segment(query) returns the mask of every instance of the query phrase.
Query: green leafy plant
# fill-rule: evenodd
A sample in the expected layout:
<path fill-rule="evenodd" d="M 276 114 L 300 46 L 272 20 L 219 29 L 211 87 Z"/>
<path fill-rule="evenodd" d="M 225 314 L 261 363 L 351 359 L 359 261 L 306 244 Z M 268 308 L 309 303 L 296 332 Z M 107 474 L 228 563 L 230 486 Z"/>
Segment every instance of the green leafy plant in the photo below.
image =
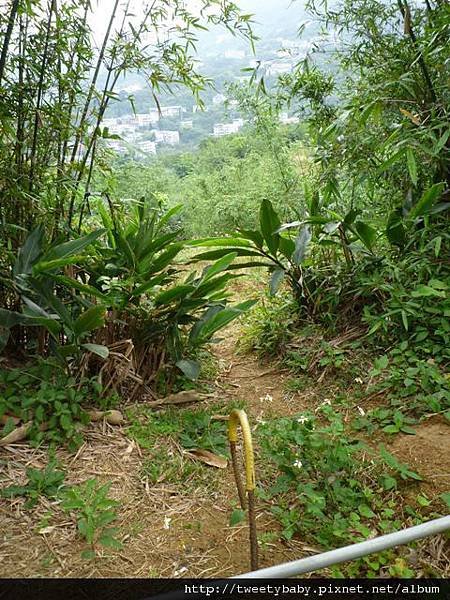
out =
<path fill-rule="evenodd" d="M 54 443 L 68 443 L 69 448 L 76 449 L 82 441 L 80 425 L 89 423 L 89 417 L 83 407 L 87 405 L 105 405 L 100 396 L 103 388 L 96 381 L 86 380 L 80 382 L 66 374 L 59 364 L 51 361 L 42 361 L 28 367 L 4 370 L 0 374 L 0 415 L 7 420 L 2 433 L 6 436 L 14 427 L 14 419 L 19 419 L 25 423 L 32 423 L 27 435 L 35 445 L 44 441 Z"/>
<path fill-rule="evenodd" d="M 392 472 L 400 476 L 404 480 L 412 479 L 418 481 L 422 480 L 421 476 L 413 471 L 406 465 L 400 462 L 397 458 L 387 451 L 383 445 L 379 445 L 380 454 L 383 459 L 385 464 L 390 468 Z M 396 485 L 396 482 L 394 478 L 388 475 L 383 475 L 383 485 L 386 489 L 390 489 Z"/>
<path fill-rule="evenodd" d="M 91 479 L 82 484 L 70 488 L 65 491 L 62 507 L 66 512 L 73 512 L 76 516 L 78 533 L 85 539 L 90 548 L 82 552 L 83 558 L 90 559 L 96 557 L 98 545 L 109 548 L 118 550 L 122 548 L 122 544 L 117 538 L 118 530 L 107 526 L 117 519 L 117 508 L 121 503 L 108 497 L 111 484 L 102 485 L 95 479 Z"/>
<path fill-rule="evenodd" d="M 257 426 L 265 468 L 262 474 L 262 485 L 259 490 L 261 499 L 270 503 L 271 509 L 281 524 L 283 537 L 289 539 L 297 534 L 311 538 L 327 549 L 363 540 L 377 532 L 381 534 L 393 531 L 402 525 L 398 514 L 400 497 L 391 492 L 397 485 L 397 477 L 405 481 L 421 479 L 419 475 L 400 462 L 381 446 L 379 455 L 372 452 L 361 442 L 348 436 L 342 416 L 329 403 L 324 403 L 315 414 L 307 413 L 293 417 L 282 417 Z M 396 559 L 390 552 L 382 556 L 360 561 L 348 567 L 353 575 L 364 573 L 375 576 Z"/>
<path fill-rule="evenodd" d="M 60 495 L 63 489 L 63 483 L 66 475 L 64 471 L 58 469 L 56 461 L 53 460 L 48 463 L 44 469 L 30 468 L 26 470 L 28 481 L 22 486 L 11 485 L 1 490 L 1 495 L 6 498 L 11 498 L 19 496 L 25 497 L 26 501 L 24 505 L 25 508 L 31 508 L 35 506 L 42 495 L 52 499 Z"/>

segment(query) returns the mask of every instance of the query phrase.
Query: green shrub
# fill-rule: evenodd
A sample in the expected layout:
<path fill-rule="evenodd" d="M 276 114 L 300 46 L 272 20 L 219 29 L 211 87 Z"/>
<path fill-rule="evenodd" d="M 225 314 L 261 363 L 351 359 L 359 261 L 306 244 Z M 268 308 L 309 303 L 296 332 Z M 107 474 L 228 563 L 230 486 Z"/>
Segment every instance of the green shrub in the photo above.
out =
<path fill-rule="evenodd" d="M 120 503 L 110 498 L 108 494 L 111 484 L 101 485 L 95 478 L 89 480 L 82 484 L 69 488 L 65 491 L 62 506 L 65 511 L 75 513 L 78 531 L 90 547 L 82 552 L 82 558 L 91 559 L 95 557 L 98 545 L 108 548 L 120 550 L 123 546 L 116 538 L 118 532 L 117 528 L 107 527 L 118 518 L 116 510 Z"/>
<path fill-rule="evenodd" d="M 0 417 L 17 417 L 25 423 L 32 422 L 28 435 L 33 444 L 39 444 L 43 441 L 53 443 L 67 443 L 70 449 L 74 449 L 80 445 L 83 439 L 80 430 L 80 425 L 89 423 L 89 417 L 83 408 L 87 406 L 105 406 L 105 400 L 101 398 L 102 388 L 95 379 L 78 381 L 69 375 L 55 362 L 41 360 L 37 364 L 26 367 L 0 371 Z M 16 427 L 12 418 L 7 420 L 2 432 L 5 436 Z"/>
<path fill-rule="evenodd" d="M 65 472 L 57 468 L 56 461 L 50 461 L 44 469 L 28 468 L 26 472 L 28 480 L 26 484 L 22 486 L 9 486 L 0 490 L 0 495 L 7 498 L 11 498 L 21 496 L 27 499 L 24 505 L 25 508 L 31 508 L 36 505 L 41 495 L 45 496 L 48 498 L 54 498 L 58 496 L 63 488 L 63 484 L 65 477 Z"/>
<path fill-rule="evenodd" d="M 391 492 L 398 486 L 398 480 L 408 481 L 421 480 L 420 476 L 401 463 L 384 448 L 380 448 L 380 455 L 372 451 L 361 442 L 348 436 L 342 416 L 328 403 L 324 402 L 315 414 L 307 413 L 293 417 L 283 417 L 258 425 L 258 437 L 261 447 L 261 464 L 265 465 L 261 474 L 263 483 L 259 491 L 261 499 L 271 502 L 271 510 L 282 525 L 282 537 L 289 539 L 297 535 L 320 544 L 324 549 L 331 549 L 397 530 L 402 526 L 400 495 Z M 353 574 L 376 576 L 392 558 L 392 554 L 386 553 L 376 558 L 371 557 L 358 561 L 349 567 Z"/>

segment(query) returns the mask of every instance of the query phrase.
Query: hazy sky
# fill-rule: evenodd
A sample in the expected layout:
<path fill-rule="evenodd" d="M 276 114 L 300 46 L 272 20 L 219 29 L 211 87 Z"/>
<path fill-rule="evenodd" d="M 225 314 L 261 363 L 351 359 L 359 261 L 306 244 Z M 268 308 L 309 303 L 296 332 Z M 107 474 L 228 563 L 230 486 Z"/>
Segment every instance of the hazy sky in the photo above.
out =
<path fill-rule="evenodd" d="M 294 2 L 291 0 L 235 0 L 235 3 L 246 13 L 253 13 L 256 24 L 261 23 L 267 27 L 274 20 L 292 15 L 293 20 L 299 17 L 299 22 L 304 14 L 304 6 L 305 0 L 298 0 Z M 101 40 L 106 30 L 113 5 L 113 0 L 93 0 L 93 13 L 91 21 L 97 43 Z M 147 0 L 131 0 L 132 12 L 138 17 L 143 11 L 148 2 Z M 187 0 L 187 4 L 189 8 L 195 10 L 195 7 L 199 5 L 199 0 Z M 126 0 L 123 0 L 122 6 L 126 6 Z M 256 31 L 259 25 L 256 25 Z"/>

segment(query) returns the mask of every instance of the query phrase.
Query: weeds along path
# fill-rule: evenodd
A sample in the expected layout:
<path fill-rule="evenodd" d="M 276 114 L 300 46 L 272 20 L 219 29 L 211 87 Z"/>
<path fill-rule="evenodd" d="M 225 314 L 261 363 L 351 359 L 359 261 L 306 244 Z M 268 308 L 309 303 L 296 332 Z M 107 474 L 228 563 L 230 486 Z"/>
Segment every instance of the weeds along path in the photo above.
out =
<path fill-rule="evenodd" d="M 146 449 L 131 440 L 126 428 L 121 429 L 105 424 L 92 424 L 86 432 L 84 444 L 74 456 L 61 449 L 57 455 L 67 473 L 66 484 L 73 485 L 94 477 L 103 483 L 112 482 L 110 495 L 119 501 L 118 520 L 113 524 L 119 528 L 123 549 L 119 551 L 100 550 L 98 558 L 90 561 L 81 558 L 81 552 L 86 546 L 77 534 L 75 520 L 60 510 L 58 503 L 41 497 L 36 507 L 31 510 L 24 510 L 22 498 L 0 499 L 0 517 L 3 523 L 0 544 L 0 576 L 17 577 L 56 576 L 61 577 L 196 577 L 229 576 L 249 570 L 248 531 L 245 521 L 231 528 L 230 518 L 233 508 L 237 508 L 237 493 L 231 469 L 215 469 L 186 459 L 179 444 L 169 438 L 155 441 L 154 449 Z M 244 402 L 252 426 L 260 419 L 297 412 L 307 405 L 307 398 L 284 393 L 285 374 L 274 365 L 261 365 L 255 357 L 236 354 L 236 343 L 241 334 L 240 325 L 236 324 L 227 330 L 225 339 L 214 348 L 219 363 L 215 381 L 211 383 L 213 397 L 198 405 L 199 409 L 213 410 L 217 403 L 224 407 L 223 414 L 227 414 L 229 405 Z M 2 485 L 24 484 L 26 467 L 43 468 L 48 459 L 46 450 L 35 450 L 23 443 L 0 449 L 2 465 Z M 287 542 L 275 541 L 269 536 L 260 548 L 260 565 L 266 566 L 296 558 L 312 550 L 298 541 Z M 280 529 L 273 516 L 258 507 L 257 522 L 260 535 Z M 149 475 L 156 463 L 163 468 L 156 482 Z"/>
<path fill-rule="evenodd" d="M 81 551 L 87 547 L 77 533 L 75 520 L 61 509 L 58 502 L 41 497 L 35 508 L 25 511 L 23 498 L 0 499 L 0 517 L 2 524 L 0 543 L 0 577 L 227 577 L 249 570 L 248 529 L 245 522 L 230 527 L 230 514 L 238 506 L 236 489 L 231 469 L 216 469 L 188 459 L 176 435 L 166 412 L 154 417 L 139 404 L 133 418 L 139 425 L 139 435 L 132 435 L 128 425 L 121 429 L 107 424 L 91 424 L 85 434 L 85 443 L 74 456 L 61 449 L 56 454 L 67 474 L 66 485 L 73 485 L 94 477 L 103 483 L 112 482 L 110 495 L 120 502 L 117 521 L 112 524 L 118 528 L 123 550 L 100 549 L 95 560 L 81 559 Z M 252 428 L 260 421 L 313 409 L 321 401 L 325 392 L 313 384 L 298 392 L 287 391 L 289 375 L 276 363 L 261 364 L 255 356 L 238 353 L 238 342 L 242 335 L 241 325 L 235 322 L 223 335 L 224 339 L 214 347 L 217 369 L 212 381 L 208 382 L 211 395 L 206 401 L 196 404 L 194 409 L 225 415 L 237 404 L 245 406 Z M 439 418 L 432 418 L 417 427 L 417 436 L 397 435 L 383 441 L 397 456 L 418 469 L 425 481 L 415 485 L 412 494 L 424 489 L 429 497 L 448 490 L 450 482 L 450 452 L 448 428 Z M 257 525 L 260 542 L 260 566 L 264 567 L 309 555 L 316 550 L 299 540 L 280 541 L 280 526 L 263 504 L 257 503 Z M 24 443 L 0 449 L 1 485 L 24 484 L 26 467 L 43 468 L 48 460 L 47 449 L 32 449 Z M 442 562 L 445 553 L 439 538 L 423 542 L 426 556 Z M 254 437 L 256 451 L 256 470 L 263 468 L 258 451 L 258 433 Z M 187 409 L 178 409 L 180 427 L 187 423 Z M 149 444 L 139 443 L 147 435 Z"/>

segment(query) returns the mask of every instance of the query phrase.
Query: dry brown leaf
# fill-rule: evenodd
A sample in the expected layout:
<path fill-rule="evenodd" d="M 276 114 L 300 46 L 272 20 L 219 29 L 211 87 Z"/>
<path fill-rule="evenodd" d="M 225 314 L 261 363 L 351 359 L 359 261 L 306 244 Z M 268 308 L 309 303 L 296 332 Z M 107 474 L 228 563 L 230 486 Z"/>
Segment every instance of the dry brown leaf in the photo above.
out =
<path fill-rule="evenodd" d="M 17 425 L 20 421 L 22 419 L 6 414 L 0 417 L 0 423 L 2 424 L 6 424 L 7 422 L 12 420 L 13 423 Z"/>
<path fill-rule="evenodd" d="M 0 446 L 5 446 L 22 440 L 26 438 L 34 422 L 30 421 L 18 427 L 2 438 L 0 440 Z"/>
<path fill-rule="evenodd" d="M 409 111 L 405 109 L 401 108 L 400 107 L 400 112 L 409 119 L 416 125 L 420 125 L 421 123 L 420 118 Z"/>
<path fill-rule="evenodd" d="M 217 455 L 207 450 L 198 448 L 196 449 L 192 449 L 186 452 L 187 455 L 208 465 L 218 468 L 223 469 L 227 468 L 228 462 L 226 458 L 222 456 Z"/>

